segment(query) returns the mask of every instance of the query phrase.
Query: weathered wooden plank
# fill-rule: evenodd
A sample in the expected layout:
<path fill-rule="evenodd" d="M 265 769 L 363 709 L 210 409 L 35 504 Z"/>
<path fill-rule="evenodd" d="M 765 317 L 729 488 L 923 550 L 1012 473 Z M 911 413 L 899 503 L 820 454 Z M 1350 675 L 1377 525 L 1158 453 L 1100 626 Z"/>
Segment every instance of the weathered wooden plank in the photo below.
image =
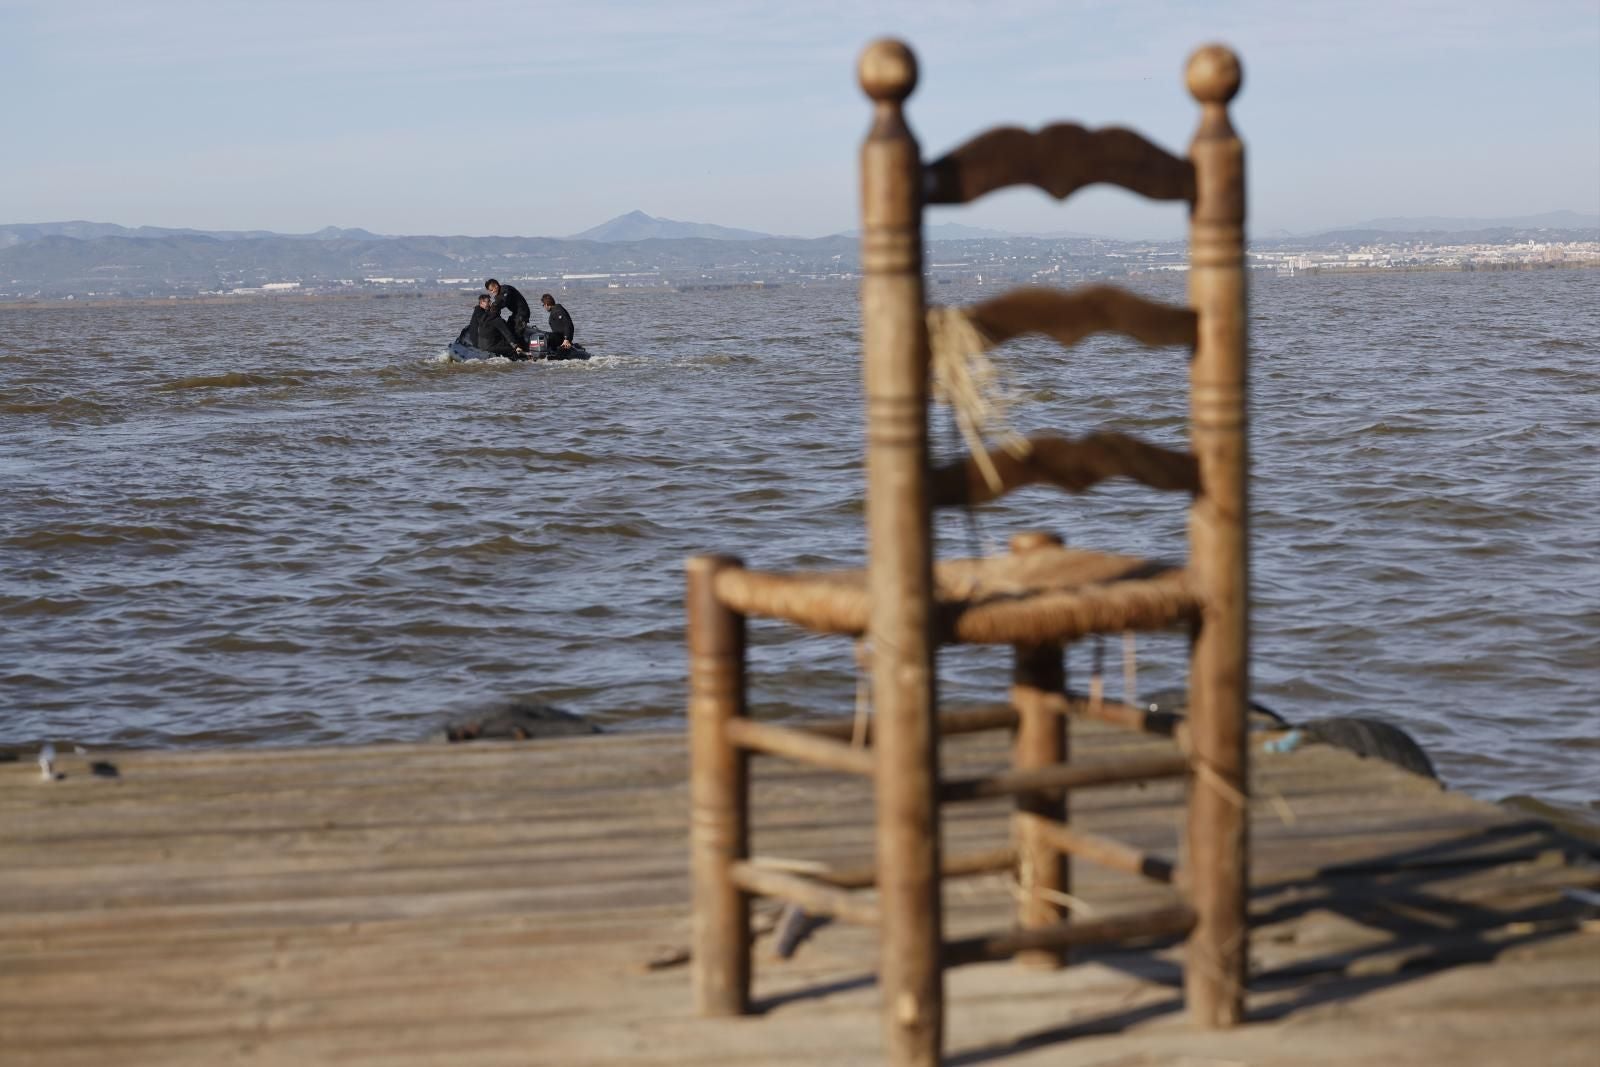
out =
<path fill-rule="evenodd" d="M 504 746 L 390 746 L 306 752 L 120 753 L 123 779 L 40 782 L 32 767 L 0 764 L 0 1059 L 14 1064 L 532 1064 L 879 1064 L 881 1047 L 872 932 L 837 923 L 818 929 L 794 959 L 777 963 L 758 940 L 754 999 L 798 996 L 760 1018 L 720 1023 L 691 1017 L 685 968 L 646 969 L 652 956 L 688 944 L 687 811 L 682 738 L 629 736 Z M 1287 1012 L 1288 1027 L 1269 1020 L 1219 1036 L 1189 1029 L 1160 962 L 1129 954 L 1090 953 L 1083 964 L 1048 974 L 998 964 L 950 972 L 949 1055 L 1009 1065 L 1123 1060 L 1335 1063 L 1321 1048 L 1357 1050 L 1373 1062 L 1414 1063 L 1564 1062 L 1600 1038 L 1592 1007 L 1600 991 L 1600 937 L 1550 925 L 1576 911 L 1559 890 L 1594 883 L 1595 872 L 1567 862 L 1555 832 L 1371 761 L 1319 746 L 1253 760 L 1252 864 L 1262 985 L 1251 993 L 1251 1012 Z M 847 865 L 872 856 L 866 783 L 804 770 L 755 789 L 756 851 Z M 1177 855 L 1181 790 L 1173 782 L 1087 791 L 1075 797 L 1073 824 L 1143 850 Z M 966 938 L 1005 924 L 1015 902 L 1007 874 L 982 874 L 946 885 L 946 934 Z M 1100 916 L 1170 904 L 1171 890 L 1083 864 L 1072 891 Z M 945 854 L 979 853 L 1007 844 L 1005 799 L 952 808 L 943 826 Z M 1096 760 L 1170 751 L 1170 743 L 1074 723 L 1075 751 Z M 948 772 L 959 775 L 1004 765 L 1005 735 L 996 733 L 946 741 Z M 1430 966 L 1430 945 L 1441 960 L 1494 958 L 1483 967 Z M 1091 1032 L 1125 1017 L 1129 1033 L 1097 1036 Z"/>

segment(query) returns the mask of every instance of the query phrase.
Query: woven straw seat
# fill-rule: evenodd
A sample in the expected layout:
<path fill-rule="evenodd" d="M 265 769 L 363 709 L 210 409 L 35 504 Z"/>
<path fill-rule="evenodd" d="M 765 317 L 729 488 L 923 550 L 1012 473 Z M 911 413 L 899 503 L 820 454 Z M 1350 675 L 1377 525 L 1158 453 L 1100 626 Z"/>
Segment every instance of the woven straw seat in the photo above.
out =
<path fill-rule="evenodd" d="M 1069 641 L 1091 633 L 1162 629 L 1197 619 L 1201 606 L 1186 572 L 1180 567 L 1119 555 L 1050 546 L 1019 554 L 940 561 L 934 567 L 937 629 L 941 643 L 1004 644 Z M 747 616 L 781 619 L 818 632 L 858 636 L 867 630 L 870 606 L 866 570 L 801 573 L 769 573 L 729 567 L 718 573 L 714 589 L 724 605 Z"/>

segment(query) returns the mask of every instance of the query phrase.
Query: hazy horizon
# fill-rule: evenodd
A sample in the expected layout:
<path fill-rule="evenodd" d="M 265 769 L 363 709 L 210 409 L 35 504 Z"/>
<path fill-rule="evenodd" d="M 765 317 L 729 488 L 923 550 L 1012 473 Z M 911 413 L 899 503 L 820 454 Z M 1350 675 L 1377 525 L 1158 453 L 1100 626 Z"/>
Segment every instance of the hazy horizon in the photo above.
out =
<path fill-rule="evenodd" d="M 848 4 L 828 0 L 799 9 L 696 0 L 665 8 L 608 0 L 527 5 L 488 0 L 470 11 L 430 2 L 253 5 L 223 0 L 200 7 L 160 1 L 136 9 L 96 0 L 68 6 L 18 0 L 0 4 L 0 90 L 39 106 L 7 108 L 0 133 L 14 150 L 0 179 L 0 201 L 13 224 L 92 220 L 124 225 L 309 234 L 330 225 L 387 234 L 572 235 L 634 209 L 661 218 L 810 238 L 856 226 L 856 156 L 869 108 L 854 80 L 855 57 L 871 38 L 892 33 L 918 50 L 922 78 L 908 115 L 929 156 L 997 123 L 1127 125 L 1180 152 L 1193 132 L 1196 108 L 1181 84 L 1183 62 L 1197 44 L 1220 39 L 1241 53 L 1246 80 L 1233 114 L 1248 147 L 1252 232 L 1311 234 L 1388 216 L 1508 217 L 1600 209 L 1600 6 L 1584 0 L 1497 4 L 1358 0 L 1332 8 L 1286 9 L 1265 0 L 1229 0 L 1201 9 L 1170 0 L 1029 0 L 986 8 L 955 2 Z M 1027 233 L 1069 230 L 1133 240 L 1181 234 L 1184 208 L 1099 188 L 1059 205 L 1036 191 L 1003 192 L 965 209 L 933 209 L 927 221 Z"/>
<path fill-rule="evenodd" d="M 613 241 L 619 239 L 584 237 L 585 233 L 640 213 L 634 208 L 577 233 L 501 233 L 489 234 L 402 232 L 383 233 L 332 223 L 302 231 L 271 231 L 260 228 L 242 229 L 130 224 L 108 219 L 47 219 L 20 221 L 0 220 L 0 231 L 15 226 L 111 226 L 133 231 L 144 229 L 171 232 L 258 234 L 280 237 L 315 237 L 331 230 L 344 234 L 354 232 L 380 239 L 419 237 L 564 241 L 575 240 Z M 1543 226 L 1552 226 L 1551 216 L 1572 215 L 1575 221 L 1560 224 L 1572 229 L 1600 226 L 1600 215 L 1560 209 L 1517 217 L 1478 217 L 1390 216 L 1360 220 L 1316 232 L 1296 233 L 1285 231 L 1257 233 L 1252 236 L 1271 238 L 1317 237 L 1346 230 L 1389 230 L 1399 233 L 1432 232 L 1444 233 L 1526 226 L 1536 219 Z M 1182 231 L 1165 237 L 1119 238 L 1109 234 L 1069 231 L 1043 232 L 1005 231 L 948 221 L 931 221 L 928 230 L 968 230 L 997 238 L 1061 238 L 1068 237 L 1135 241 L 1184 239 Z M 753 233 L 750 239 L 772 238 L 808 240 L 858 235 L 855 228 L 816 235 Z M 688 226 L 708 225 L 726 230 L 714 219 L 670 219 L 646 215 L 652 222 Z"/>

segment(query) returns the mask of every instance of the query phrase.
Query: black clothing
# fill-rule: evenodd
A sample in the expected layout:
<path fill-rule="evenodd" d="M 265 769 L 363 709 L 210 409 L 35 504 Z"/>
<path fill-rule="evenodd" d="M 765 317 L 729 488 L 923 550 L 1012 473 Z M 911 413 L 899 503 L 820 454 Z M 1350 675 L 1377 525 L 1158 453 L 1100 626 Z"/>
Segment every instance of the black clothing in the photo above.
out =
<path fill-rule="evenodd" d="M 549 309 L 549 327 L 551 331 L 561 333 L 569 339 L 575 338 L 575 327 L 573 321 L 564 306 L 555 302 Z"/>
<path fill-rule="evenodd" d="M 456 339 L 457 343 L 464 344 L 477 347 L 480 331 L 485 320 L 493 314 L 489 309 L 480 306 L 474 308 L 470 322 L 460 333 Z"/>
<path fill-rule="evenodd" d="M 559 348 L 563 341 L 575 342 L 575 326 L 569 314 L 562 304 L 554 303 L 549 310 L 549 323 L 550 337 L 547 342 L 550 349 Z"/>
<path fill-rule="evenodd" d="M 524 342 L 513 334 L 498 312 L 480 306 L 475 308 L 470 322 L 457 337 L 457 343 L 469 345 L 489 354 L 505 356 L 514 360 L 527 359 L 526 355 L 518 356 L 516 350 L 525 347 Z"/>
<path fill-rule="evenodd" d="M 508 308 L 511 313 L 511 328 L 520 345 L 531 316 L 531 308 L 521 293 L 514 287 L 501 283 L 493 300 L 493 309 L 497 316 L 502 308 Z"/>
<path fill-rule="evenodd" d="M 514 359 L 527 358 L 518 355 L 516 350 L 523 347 L 521 339 L 515 337 L 505 321 L 496 312 L 490 311 L 479 324 L 476 347 L 486 352 Z"/>

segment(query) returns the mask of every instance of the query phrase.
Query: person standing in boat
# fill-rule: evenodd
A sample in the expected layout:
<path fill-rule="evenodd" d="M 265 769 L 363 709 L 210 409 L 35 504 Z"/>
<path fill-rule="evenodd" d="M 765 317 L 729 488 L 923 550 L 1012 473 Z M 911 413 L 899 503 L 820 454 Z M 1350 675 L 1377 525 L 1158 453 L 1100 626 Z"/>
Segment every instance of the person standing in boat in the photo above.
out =
<path fill-rule="evenodd" d="M 563 305 L 556 302 L 551 294 L 546 293 L 541 296 L 541 303 L 549 314 L 549 325 L 550 337 L 548 343 L 551 349 L 571 350 L 575 337 L 575 326 L 571 317 Z"/>
<path fill-rule="evenodd" d="M 480 294 L 471 320 L 458 337 L 457 342 L 471 345 L 486 353 L 503 356 L 515 360 L 524 360 L 528 358 L 526 350 L 491 303 L 491 297 L 486 294 Z"/>
<path fill-rule="evenodd" d="M 493 302 L 493 310 L 496 315 L 500 314 L 502 308 L 509 309 L 511 314 L 511 331 L 520 346 L 523 342 L 531 315 L 531 307 L 518 289 L 509 285 L 503 285 L 492 277 L 484 283 Z"/>

